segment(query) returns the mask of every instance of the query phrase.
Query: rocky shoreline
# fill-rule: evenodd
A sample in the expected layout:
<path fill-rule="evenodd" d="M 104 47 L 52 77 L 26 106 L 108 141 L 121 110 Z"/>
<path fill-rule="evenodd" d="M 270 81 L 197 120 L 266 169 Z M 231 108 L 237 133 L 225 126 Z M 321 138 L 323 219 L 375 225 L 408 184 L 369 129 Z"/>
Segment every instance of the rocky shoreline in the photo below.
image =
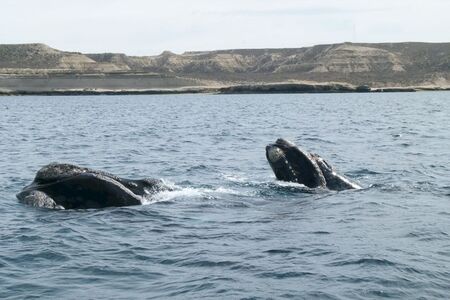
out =
<path fill-rule="evenodd" d="M 272 84 L 248 84 L 213 87 L 194 87 L 182 88 L 160 89 L 64 89 L 42 90 L 0 90 L 0 96 L 34 95 L 53 96 L 97 95 L 142 95 L 185 94 L 262 94 L 315 93 L 368 93 L 391 92 L 408 92 L 431 91 L 450 91 L 450 87 L 419 86 L 415 87 L 393 87 L 371 88 L 367 86 L 356 86 L 340 83 L 331 83 L 327 84 L 319 83 L 315 84 L 299 83 L 276 83 Z"/>

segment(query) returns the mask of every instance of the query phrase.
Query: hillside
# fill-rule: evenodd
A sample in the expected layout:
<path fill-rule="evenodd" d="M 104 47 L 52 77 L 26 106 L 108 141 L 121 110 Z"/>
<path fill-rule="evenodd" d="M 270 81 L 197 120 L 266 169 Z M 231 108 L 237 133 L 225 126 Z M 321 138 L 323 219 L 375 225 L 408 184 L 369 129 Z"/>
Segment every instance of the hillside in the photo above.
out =
<path fill-rule="evenodd" d="M 205 86 L 231 84 L 245 84 L 306 81 L 319 82 L 339 82 L 356 85 L 367 85 L 373 87 L 441 86 L 450 87 L 450 43 L 383 43 L 375 44 L 353 43 L 342 43 L 290 49 L 250 49 L 189 52 L 178 54 L 166 51 L 159 55 L 138 57 L 115 53 L 87 54 L 57 50 L 43 44 L 0 45 L 0 88 L 14 88 L 10 78 L 24 78 L 30 80 L 43 77 L 50 78 L 57 76 L 70 80 L 71 76 L 92 76 L 105 79 L 112 76 L 117 79 L 114 86 L 118 85 L 122 88 L 127 88 L 126 83 L 121 86 L 120 78 L 126 76 L 141 78 L 165 78 L 164 82 L 168 83 L 171 77 L 181 82 L 179 86 Z M 143 87 L 147 87 L 147 83 L 142 83 Z M 164 84 L 156 87 L 165 88 Z"/>

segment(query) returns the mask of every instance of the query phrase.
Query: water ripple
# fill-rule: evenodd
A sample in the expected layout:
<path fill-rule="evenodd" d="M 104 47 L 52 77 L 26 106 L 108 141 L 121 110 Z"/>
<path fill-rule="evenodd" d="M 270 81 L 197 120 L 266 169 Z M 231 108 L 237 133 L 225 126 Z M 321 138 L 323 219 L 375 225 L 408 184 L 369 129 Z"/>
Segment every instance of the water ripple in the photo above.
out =
<path fill-rule="evenodd" d="M 216 299 L 370 299 L 387 298 L 410 299 L 447 299 L 450 288 L 449 173 L 449 117 L 448 92 L 436 93 L 414 93 L 290 95 L 192 95 L 84 97 L 1 97 L 0 124 L 0 212 L 2 216 L 0 240 L 0 299 Z M 52 161 L 70 162 L 111 172 L 127 178 L 161 178 L 172 190 L 150 195 L 146 200 L 146 205 L 98 210 L 58 211 L 28 207 L 17 202 L 14 195 L 32 180 L 37 169 Z M 279 137 L 285 137 L 322 156 L 335 166 L 337 171 L 359 182 L 364 188 L 357 191 L 334 192 L 276 180 L 265 158 L 264 146 Z"/>

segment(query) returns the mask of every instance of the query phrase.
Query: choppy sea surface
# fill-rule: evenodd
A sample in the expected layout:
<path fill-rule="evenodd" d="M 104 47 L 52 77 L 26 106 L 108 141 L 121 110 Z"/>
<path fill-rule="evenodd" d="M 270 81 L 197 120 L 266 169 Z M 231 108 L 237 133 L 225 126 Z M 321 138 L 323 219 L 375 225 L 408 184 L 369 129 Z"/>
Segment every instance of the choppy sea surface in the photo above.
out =
<path fill-rule="evenodd" d="M 163 298 L 186 299 L 281 299 L 368 299 L 391 298 L 414 299 L 445 299 L 450 292 L 450 92 L 423 92 L 419 93 L 288 95 L 179 95 L 48 97 L 0 97 L 0 299 L 144 299 Z M 146 205 L 119 208 L 55 211 L 30 207 L 18 202 L 14 195 L 32 181 L 37 169 L 53 161 L 72 163 L 107 171 L 126 178 L 160 177 L 175 190 L 153 195 Z M 290 139 L 305 149 L 316 152 L 333 164 L 336 169 L 364 187 L 357 191 L 332 192 L 324 190 L 307 190 L 302 185 L 277 182 L 265 158 L 265 145 L 279 137 Z"/>

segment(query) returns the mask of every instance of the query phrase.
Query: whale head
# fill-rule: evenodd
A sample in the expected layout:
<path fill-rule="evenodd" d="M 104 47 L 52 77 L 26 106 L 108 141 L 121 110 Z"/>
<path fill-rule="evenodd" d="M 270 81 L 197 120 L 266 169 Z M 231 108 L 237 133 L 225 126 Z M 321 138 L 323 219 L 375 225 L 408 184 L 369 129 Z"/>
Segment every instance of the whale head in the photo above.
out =
<path fill-rule="evenodd" d="M 327 186 L 323 173 L 312 155 L 301 149 L 291 142 L 281 138 L 273 144 L 266 145 L 266 157 L 277 179 L 285 181 L 296 182 L 311 188 Z"/>

